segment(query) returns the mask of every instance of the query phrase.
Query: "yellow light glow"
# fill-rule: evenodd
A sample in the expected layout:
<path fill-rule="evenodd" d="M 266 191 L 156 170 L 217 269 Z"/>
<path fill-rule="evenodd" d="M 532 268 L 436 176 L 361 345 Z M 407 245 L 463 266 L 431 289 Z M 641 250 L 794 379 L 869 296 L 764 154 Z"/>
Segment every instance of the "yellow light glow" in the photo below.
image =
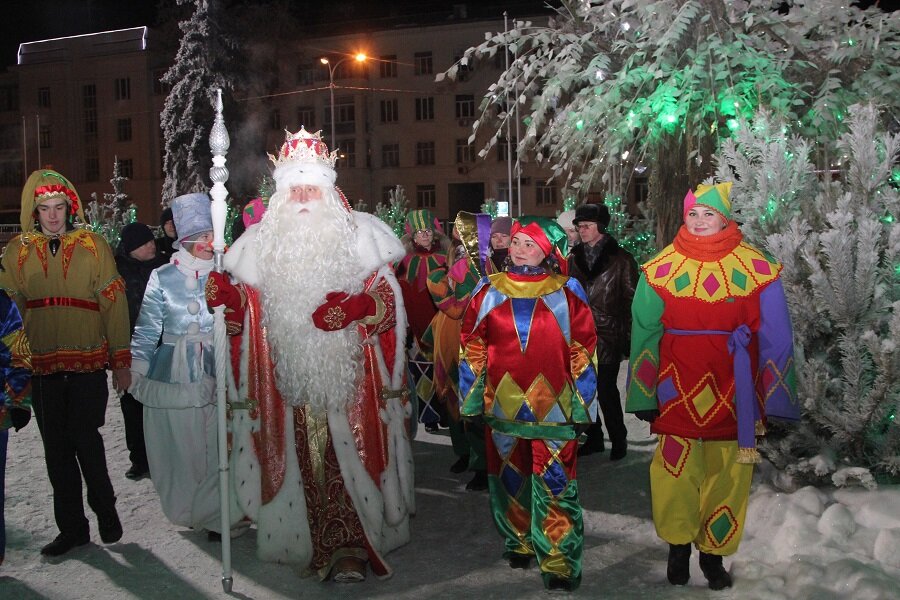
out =
<path fill-rule="evenodd" d="M 357 53 L 355 56 L 355 60 L 358 62 L 364 62 L 367 58 L 366 54 L 362 53 Z"/>
<path fill-rule="evenodd" d="M 326 65 L 330 63 L 329 62 L 328 58 L 324 57 L 321 57 L 320 60 L 321 63 Z"/>

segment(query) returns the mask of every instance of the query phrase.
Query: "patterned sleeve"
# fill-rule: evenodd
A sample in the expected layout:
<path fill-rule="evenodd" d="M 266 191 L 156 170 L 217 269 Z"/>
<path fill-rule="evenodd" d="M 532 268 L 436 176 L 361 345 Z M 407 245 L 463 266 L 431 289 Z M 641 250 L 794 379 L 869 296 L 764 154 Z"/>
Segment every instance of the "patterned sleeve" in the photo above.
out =
<path fill-rule="evenodd" d="M 570 312 L 571 339 L 569 344 L 571 376 L 576 388 L 577 400 L 572 402 L 572 423 L 596 423 L 598 409 L 597 394 L 596 353 L 597 339 L 593 315 L 582 286 L 576 279 L 570 277 L 567 283 Z"/>
<path fill-rule="evenodd" d="M 10 424 L 8 414 L 11 407 L 30 409 L 31 387 L 31 352 L 24 332 L 22 320 L 16 304 L 4 293 L 0 291 L 0 316 L 3 320 L 0 324 L 0 374 L 3 384 L 0 394 L 0 430 L 9 428 Z"/>
<path fill-rule="evenodd" d="M 149 278 L 141 308 L 132 337 L 131 346 L 131 352 L 133 357 L 132 370 L 142 375 L 146 375 L 149 370 L 150 361 L 154 354 L 159 340 L 163 332 L 163 325 L 167 309 L 166 299 L 160 283 L 158 270 L 153 270 Z"/>
<path fill-rule="evenodd" d="M 476 290 L 472 299 L 465 311 L 461 330 L 459 376 L 460 412 L 461 416 L 478 416 L 483 415 L 484 407 L 484 393 L 487 362 L 486 331 L 486 320 L 478 321 L 479 310 L 486 294 L 490 288 L 486 277 Z"/>
<path fill-rule="evenodd" d="M 759 361 L 759 371 L 757 377 L 757 385 L 760 393 L 765 402 L 765 412 L 767 416 L 793 420 L 800 419 L 800 410 L 796 393 L 795 366 L 793 356 L 792 329 L 783 287 L 779 278 L 767 286 L 760 294 L 760 326 L 758 331 Z"/>
<path fill-rule="evenodd" d="M 95 292 L 100 307 L 101 321 L 109 351 L 109 365 L 111 369 L 129 368 L 131 364 L 130 341 L 130 325 L 124 281 L 119 274 L 109 245 L 100 236 L 95 236 L 99 265 L 97 282 L 98 286 Z"/>
<path fill-rule="evenodd" d="M 375 301 L 376 307 L 376 313 L 361 320 L 360 323 L 365 326 L 368 335 L 378 335 L 394 328 L 396 324 L 397 299 L 392 287 L 386 277 L 394 278 L 393 273 L 386 270 L 386 272 L 379 273 L 369 285 L 367 292 Z M 403 310 L 401 297 L 401 303 L 400 310 Z"/>
<path fill-rule="evenodd" d="M 662 299 L 647 282 L 645 273 L 640 274 L 632 306 L 632 327 L 626 402 L 626 411 L 632 413 L 636 411 L 658 409 L 656 388 L 659 366 L 659 347 L 663 332 L 662 316 L 664 307 Z"/>

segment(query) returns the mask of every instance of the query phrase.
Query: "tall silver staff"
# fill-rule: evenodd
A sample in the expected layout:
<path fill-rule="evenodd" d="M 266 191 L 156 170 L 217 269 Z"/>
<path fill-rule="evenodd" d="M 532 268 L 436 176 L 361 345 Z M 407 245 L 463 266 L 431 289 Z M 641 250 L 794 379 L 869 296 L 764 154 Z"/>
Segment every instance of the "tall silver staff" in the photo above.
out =
<path fill-rule="evenodd" d="M 214 339 L 216 375 L 219 476 L 221 515 L 222 583 L 225 593 L 231 592 L 233 581 L 231 574 L 231 548 L 229 502 L 229 461 L 227 445 L 226 398 L 228 383 L 229 348 L 224 315 L 225 306 L 220 305 L 214 308 Z M 226 197 L 228 193 L 224 184 L 230 176 L 225 164 L 230 141 L 223 117 L 222 91 L 218 88 L 215 108 L 216 114 L 209 138 L 210 147 L 213 157 L 213 165 L 210 170 L 210 178 L 213 184 L 210 194 L 212 199 L 211 210 L 214 235 L 213 247 L 214 251 L 214 268 L 216 272 L 222 273 L 225 244 L 224 236 L 227 213 Z"/>

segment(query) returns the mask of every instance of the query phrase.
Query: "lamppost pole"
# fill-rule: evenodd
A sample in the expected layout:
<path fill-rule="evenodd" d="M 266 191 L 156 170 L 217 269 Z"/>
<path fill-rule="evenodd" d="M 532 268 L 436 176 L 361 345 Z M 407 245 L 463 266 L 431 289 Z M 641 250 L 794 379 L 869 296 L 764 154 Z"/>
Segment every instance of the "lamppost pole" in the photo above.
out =
<path fill-rule="evenodd" d="M 352 56 L 347 56 L 333 63 L 326 57 L 319 58 L 321 63 L 328 69 L 329 77 L 331 129 L 331 135 L 328 145 L 331 151 L 337 150 L 336 135 L 336 129 L 335 125 L 336 121 L 335 108 L 334 87 L 334 75 L 338 66 L 347 60 L 352 59 L 358 62 L 364 62 L 368 57 L 362 53 L 358 53 Z"/>

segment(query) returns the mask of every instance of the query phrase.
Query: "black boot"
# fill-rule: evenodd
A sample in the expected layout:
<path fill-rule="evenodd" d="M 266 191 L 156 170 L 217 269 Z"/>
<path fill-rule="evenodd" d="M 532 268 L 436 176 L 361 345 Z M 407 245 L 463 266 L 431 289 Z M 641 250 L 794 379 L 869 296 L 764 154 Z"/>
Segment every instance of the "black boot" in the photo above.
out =
<path fill-rule="evenodd" d="M 730 575 L 723 567 L 723 557 L 719 555 L 714 555 L 701 552 L 699 560 L 700 568 L 707 580 L 709 588 L 713 590 L 720 590 L 732 586 L 732 579 Z"/>
<path fill-rule="evenodd" d="M 667 577 L 669 582 L 673 585 L 685 585 L 690 578 L 689 563 L 691 552 L 691 545 L 687 544 L 675 545 L 670 543 L 669 550 L 667 568 Z"/>
<path fill-rule="evenodd" d="M 471 491 L 483 491 L 488 489 L 488 480 L 486 471 L 482 470 L 476 470 L 472 479 L 466 484 L 466 490 Z"/>
<path fill-rule="evenodd" d="M 457 461 L 450 467 L 450 471 L 457 474 L 465 472 L 468 468 L 470 460 L 470 455 L 464 455 L 459 457 Z"/>

